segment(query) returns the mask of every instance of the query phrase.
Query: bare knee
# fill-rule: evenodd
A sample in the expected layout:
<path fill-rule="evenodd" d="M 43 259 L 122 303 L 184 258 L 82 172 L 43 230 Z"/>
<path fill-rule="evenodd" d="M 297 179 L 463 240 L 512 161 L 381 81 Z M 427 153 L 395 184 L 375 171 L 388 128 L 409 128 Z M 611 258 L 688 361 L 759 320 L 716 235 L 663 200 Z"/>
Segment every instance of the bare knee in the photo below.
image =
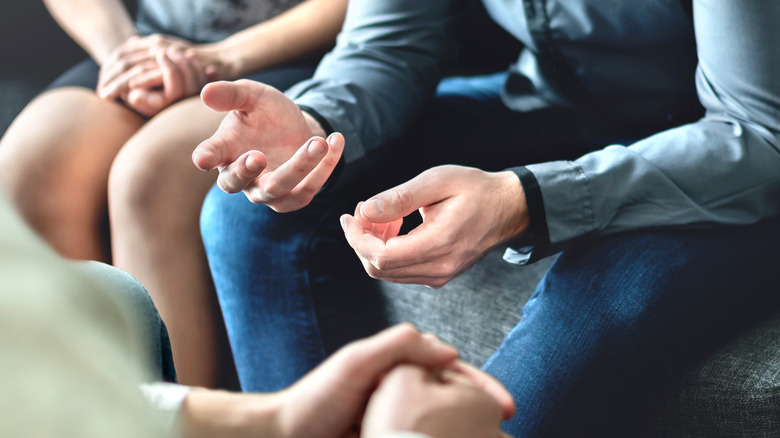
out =
<path fill-rule="evenodd" d="M 197 223 L 197 215 L 210 182 L 213 177 L 197 170 L 189 161 L 189 156 L 182 153 L 180 148 L 174 147 L 169 141 L 160 141 L 148 136 L 132 138 L 118 155 L 110 171 L 108 184 L 109 196 L 109 207 L 112 226 L 119 226 L 129 220 L 134 221 L 133 225 L 159 231 L 186 223 Z"/>

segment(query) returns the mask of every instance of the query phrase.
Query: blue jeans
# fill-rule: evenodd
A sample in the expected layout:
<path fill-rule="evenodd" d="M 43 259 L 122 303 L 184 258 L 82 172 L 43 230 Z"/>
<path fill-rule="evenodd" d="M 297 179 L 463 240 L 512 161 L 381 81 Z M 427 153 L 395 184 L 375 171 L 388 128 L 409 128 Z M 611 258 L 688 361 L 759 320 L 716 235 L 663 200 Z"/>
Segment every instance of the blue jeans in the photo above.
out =
<path fill-rule="evenodd" d="M 518 403 L 518 414 L 504 426 L 515 436 L 589 436 L 594 434 L 636 436 L 646 418 L 653 413 L 664 390 L 683 368 L 742 325 L 763 313 L 779 285 L 773 277 L 775 259 L 762 254 L 777 254 L 780 247 L 780 223 L 770 222 L 756 226 L 702 231 L 648 231 L 606 237 L 567 250 L 558 259 L 524 309 L 524 317 L 484 367 L 506 385 Z M 493 169 L 546 160 L 573 158 L 599 145 L 602 138 L 624 136 L 626 132 L 614 133 L 603 126 L 594 127 L 572 110 L 551 109 L 518 114 L 507 111 L 497 97 L 502 76 L 492 76 L 473 81 L 450 82 L 441 92 L 426 116 L 405 140 L 391 146 L 398 156 L 415 158 L 374 170 L 370 176 L 337 193 L 324 192 L 302 211 L 282 215 L 247 201 L 243 195 L 227 195 L 215 188 L 207 195 L 201 219 L 204 239 L 243 389 L 253 391 L 277 390 L 290 384 L 344 343 L 372 333 L 385 326 L 381 298 L 344 239 L 338 223 L 339 214 L 353 211 L 356 202 L 443 161 Z"/>

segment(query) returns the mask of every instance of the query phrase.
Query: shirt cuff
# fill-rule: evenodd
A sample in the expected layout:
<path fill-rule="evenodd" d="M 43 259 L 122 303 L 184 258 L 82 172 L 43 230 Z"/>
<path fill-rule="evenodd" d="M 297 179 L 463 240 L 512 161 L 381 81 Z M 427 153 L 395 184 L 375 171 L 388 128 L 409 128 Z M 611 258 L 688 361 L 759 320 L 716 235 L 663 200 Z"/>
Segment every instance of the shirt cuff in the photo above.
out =
<path fill-rule="evenodd" d="M 174 432 L 177 417 L 183 403 L 191 389 L 190 387 L 166 382 L 154 382 L 139 385 L 140 391 L 149 404 L 161 414 L 167 431 Z"/>
<path fill-rule="evenodd" d="M 569 161 L 557 161 L 525 166 L 527 170 L 532 173 L 538 183 L 539 197 L 543 205 L 547 233 L 545 253 L 539 255 L 548 255 L 561 250 L 566 246 L 577 240 L 593 233 L 595 229 L 595 216 L 593 198 L 588 178 L 577 163 Z M 529 200 L 529 214 L 531 214 L 531 206 Z"/>

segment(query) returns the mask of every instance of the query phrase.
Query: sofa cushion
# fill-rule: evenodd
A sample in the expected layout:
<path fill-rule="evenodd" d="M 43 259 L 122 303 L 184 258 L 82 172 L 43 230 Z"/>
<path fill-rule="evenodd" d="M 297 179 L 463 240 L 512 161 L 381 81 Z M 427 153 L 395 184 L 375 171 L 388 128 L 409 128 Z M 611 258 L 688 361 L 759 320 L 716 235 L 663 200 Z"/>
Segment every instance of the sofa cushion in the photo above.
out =
<path fill-rule="evenodd" d="M 676 386 L 667 399 L 659 420 L 657 437 L 725 437 L 729 436 L 754 437 L 780 437 L 780 314 L 776 314 L 733 339 L 690 369 Z"/>
<path fill-rule="evenodd" d="M 496 250 L 490 253 L 463 275 L 456 278 L 438 291 L 420 285 L 404 285 L 382 282 L 380 288 L 385 298 L 389 322 L 412 321 L 422 330 L 433 332 L 459 349 L 464 360 L 478 366 L 482 365 L 521 318 L 521 308 L 530 297 L 538 283 L 552 264 L 554 256 L 527 266 L 512 265 L 502 260 L 503 250 Z M 510 289 L 501 286 L 506 284 L 516 285 Z"/>

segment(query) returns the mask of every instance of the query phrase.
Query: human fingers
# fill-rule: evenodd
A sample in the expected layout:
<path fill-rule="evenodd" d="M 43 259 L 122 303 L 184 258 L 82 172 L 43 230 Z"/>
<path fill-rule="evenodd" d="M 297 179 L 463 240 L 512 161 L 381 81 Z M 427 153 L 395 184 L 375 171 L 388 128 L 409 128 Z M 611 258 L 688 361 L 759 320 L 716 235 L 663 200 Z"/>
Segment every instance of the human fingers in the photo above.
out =
<path fill-rule="evenodd" d="M 292 190 L 291 194 L 296 198 L 301 200 L 305 200 L 307 204 L 322 188 L 326 183 L 333 173 L 341 158 L 345 145 L 345 139 L 341 133 L 336 132 L 328 136 L 327 140 L 328 150 L 324 158 L 322 158 L 315 168 Z"/>
<path fill-rule="evenodd" d="M 197 167 L 203 170 L 209 170 L 221 167 L 225 167 L 235 161 L 242 152 L 236 152 L 255 148 L 257 131 L 249 128 L 246 124 L 250 118 L 249 112 L 253 109 L 252 105 L 262 96 L 265 85 L 249 80 L 239 80 L 234 82 L 222 81 L 209 83 L 201 90 L 201 98 L 204 104 L 217 111 L 230 111 L 221 122 L 219 127 L 213 135 L 199 144 L 193 151 L 192 160 Z"/>
<path fill-rule="evenodd" d="M 233 110 L 241 112 L 246 112 L 252 109 L 253 103 L 259 100 L 265 90 L 268 86 L 254 81 L 246 80 L 239 80 L 237 81 L 219 81 L 210 83 L 204 87 L 201 93 L 201 98 L 206 105 L 217 111 L 228 111 Z"/>
<path fill-rule="evenodd" d="M 198 93 L 209 80 L 207 69 L 196 54 L 194 50 L 188 49 L 182 55 L 190 67 L 190 69 L 192 76 L 191 95 Z"/>
<path fill-rule="evenodd" d="M 457 361 L 444 370 L 444 376 L 461 376 L 471 383 L 482 389 L 493 397 L 502 409 L 504 416 L 504 421 L 514 416 L 516 407 L 513 399 L 511 395 L 501 383 L 491 375 L 463 361 Z"/>
<path fill-rule="evenodd" d="M 251 182 L 260 176 L 267 166 L 267 161 L 264 155 L 259 151 L 248 151 L 226 167 L 220 169 L 216 184 L 227 193 L 237 193 L 243 190 Z"/>
<path fill-rule="evenodd" d="M 500 437 L 501 409 L 493 398 L 480 388 L 463 379 L 441 380 L 439 372 L 408 365 L 400 365 L 389 372 L 369 401 L 363 424 L 363 436 L 371 438 L 397 431 L 413 431 L 435 436 L 454 438 L 479 436 L 484 437 Z"/>
<path fill-rule="evenodd" d="M 428 368 L 439 368 L 450 364 L 457 359 L 458 354 L 456 349 L 435 337 L 423 335 L 412 324 L 403 323 L 387 329 L 371 337 L 350 344 L 340 350 L 329 360 L 335 369 L 366 389 L 370 389 L 376 384 L 377 380 L 397 365 L 403 363 L 409 363 Z"/>
<path fill-rule="evenodd" d="M 206 77 L 204 69 L 197 58 L 191 50 L 186 51 L 177 46 L 170 46 L 165 52 L 165 59 L 169 64 L 168 68 L 174 72 L 173 79 L 175 79 L 177 88 L 171 91 L 168 97 L 171 102 L 197 94 L 206 82 Z"/>
<path fill-rule="evenodd" d="M 446 186 L 446 170 L 440 166 L 428 170 L 408 181 L 374 196 L 365 202 L 360 213 L 367 219 L 373 222 L 388 222 L 408 215 L 418 209 L 438 202 L 448 197 L 448 193 L 444 190 Z"/>
<path fill-rule="evenodd" d="M 100 90 L 119 76 L 137 65 L 148 62 L 154 61 L 154 56 L 144 51 L 131 54 L 111 62 L 105 62 L 101 67 L 98 80 L 97 89 Z"/>
<path fill-rule="evenodd" d="M 144 74 L 149 71 L 157 69 L 157 64 L 154 62 L 145 62 L 136 65 L 132 68 L 124 72 L 98 89 L 98 94 L 100 98 L 108 100 L 114 100 L 122 93 L 130 88 L 128 83 L 135 77 Z"/>
<path fill-rule="evenodd" d="M 143 37 L 135 36 L 129 38 L 122 44 L 116 48 L 102 65 L 99 77 L 98 90 L 102 89 L 106 84 L 112 81 L 124 72 L 141 63 L 155 61 L 157 53 L 165 50 L 170 46 L 174 45 L 182 47 L 188 47 L 189 43 L 182 39 L 166 35 L 158 34 L 154 34 Z"/>
<path fill-rule="evenodd" d="M 157 53 L 156 59 L 162 75 L 163 89 L 164 95 L 167 102 L 171 103 L 183 97 L 184 86 L 182 77 L 183 75 L 179 65 L 171 59 L 168 51 L 161 51 Z"/>
<path fill-rule="evenodd" d="M 360 201 L 356 206 L 353 217 L 363 229 L 363 233 L 370 233 L 385 242 L 389 239 L 398 236 L 404 221 L 404 219 L 400 219 L 386 223 L 382 222 L 371 222 L 364 218 L 360 213 L 360 211 L 364 202 Z"/>
<path fill-rule="evenodd" d="M 424 223 L 419 226 L 410 234 L 400 235 L 384 240 L 383 237 L 371 232 L 356 218 L 348 215 L 343 215 L 341 224 L 348 242 L 358 255 L 366 258 L 377 271 L 375 275 L 379 275 L 383 272 L 426 263 L 436 258 L 439 254 L 439 248 L 441 244 L 440 234 L 436 225 Z M 396 222 L 388 233 L 400 228 L 400 224 Z M 365 210 L 365 204 L 361 207 Z"/>
<path fill-rule="evenodd" d="M 146 88 L 150 89 L 160 87 L 163 85 L 162 78 L 162 74 L 158 67 L 158 69 L 154 69 L 148 70 L 130 79 L 129 84 L 128 84 L 130 88 Z"/>
<path fill-rule="evenodd" d="M 166 104 L 165 98 L 161 90 L 131 88 L 124 98 L 126 105 L 141 114 L 147 117 L 151 117 L 155 115 L 165 108 Z"/>
<path fill-rule="evenodd" d="M 383 377 L 399 363 L 413 363 L 427 368 L 438 369 L 447 366 L 457 358 L 457 350 L 434 337 L 424 336 L 411 325 L 405 323 L 390 328 L 368 338 L 350 343 L 339 350 L 324 362 L 282 393 L 282 408 L 278 416 L 281 430 L 289 432 L 285 436 L 329 437 L 343 436 L 359 424 L 369 398 Z"/>
<path fill-rule="evenodd" d="M 111 81 L 121 74 L 134 66 L 143 62 L 154 61 L 154 55 L 148 51 L 147 47 L 137 45 L 143 39 L 137 36 L 133 36 L 112 51 L 108 58 L 102 62 L 99 74 L 98 89 L 102 88 L 105 84 Z"/>
<path fill-rule="evenodd" d="M 274 207 L 274 201 L 282 200 L 290 194 L 291 190 L 299 184 L 311 171 L 315 169 L 328 150 L 328 146 L 324 139 L 315 136 L 297 150 L 289 160 L 265 176 L 261 185 L 246 190 L 247 197 L 254 203 L 260 203 L 267 204 L 278 211 L 286 211 L 282 206 Z"/>

